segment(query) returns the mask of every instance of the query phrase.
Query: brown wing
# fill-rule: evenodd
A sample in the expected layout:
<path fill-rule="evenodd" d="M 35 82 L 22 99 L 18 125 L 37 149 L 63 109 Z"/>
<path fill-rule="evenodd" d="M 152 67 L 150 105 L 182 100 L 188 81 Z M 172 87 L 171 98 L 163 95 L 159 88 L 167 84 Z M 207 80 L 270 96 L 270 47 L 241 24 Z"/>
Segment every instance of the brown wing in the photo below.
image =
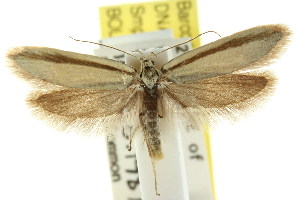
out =
<path fill-rule="evenodd" d="M 260 75 L 240 74 L 230 74 L 221 76 L 183 84 L 171 84 L 166 86 L 165 91 L 168 96 L 174 99 L 184 107 L 187 108 L 194 108 L 209 112 L 211 111 L 215 112 L 228 110 L 231 111 L 237 111 L 244 108 L 249 108 L 249 106 L 253 106 L 257 100 L 269 93 L 274 85 L 274 77 L 270 74 L 265 73 Z"/>
<path fill-rule="evenodd" d="M 96 118 L 103 117 L 117 113 L 121 112 L 135 94 L 134 89 L 130 88 L 131 89 L 115 90 L 101 90 L 77 89 L 67 89 L 58 91 L 54 91 L 49 93 L 39 95 L 32 98 L 28 100 L 32 105 L 40 108 L 46 111 L 54 114 L 68 117 L 85 118 Z"/>
<path fill-rule="evenodd" d="M 128 112 L 132 111 L 132 108 L 138 104 L 138 97 L 139 95 L 133 87 L 121 90 L 103 90 L 81 89 L 66 89 L 44 93 L 36 92 L 30 95 L 27 101 L 34 110 L 34 114 L 51 122 L 53 126 L 61 130 L 72 128 L 76 128 L 76 131 L 86 132 L 91 131 L 88 129 L 97 129 L 97 123 L 103 122 L 109 120 L 113 120 L 114 124 L 119 124 L 115 121 L 125 113 L 123 112 Z M 100 125 L 102 129 L 104 125 Z M 108 126 L 106 122 L 105 126 Z"/>

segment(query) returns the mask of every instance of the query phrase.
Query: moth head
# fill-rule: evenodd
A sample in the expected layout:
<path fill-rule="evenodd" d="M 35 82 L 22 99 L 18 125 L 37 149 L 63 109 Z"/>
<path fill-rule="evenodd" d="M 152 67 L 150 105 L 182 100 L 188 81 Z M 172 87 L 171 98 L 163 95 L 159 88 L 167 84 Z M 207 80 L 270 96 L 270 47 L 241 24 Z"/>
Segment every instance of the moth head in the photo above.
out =
<path fill-rule="evenodd" d="M 157 82 L 159 78 L 159 74 L 157 70 L 156 68 L 155 70 L 155 64 L 153 60 L 147 59 L 142 59 L 141 62 L 141 70 L 140 77 L 141 81 L 145 84 L 147 88 L 152 89 Z"/>

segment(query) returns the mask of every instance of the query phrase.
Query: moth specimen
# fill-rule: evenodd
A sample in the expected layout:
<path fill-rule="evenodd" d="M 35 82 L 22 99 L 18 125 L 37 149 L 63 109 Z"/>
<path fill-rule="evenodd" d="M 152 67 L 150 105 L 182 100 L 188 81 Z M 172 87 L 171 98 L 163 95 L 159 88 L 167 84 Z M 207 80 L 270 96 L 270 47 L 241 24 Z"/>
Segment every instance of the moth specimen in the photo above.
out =
<path fill-rule="evenodd" d="M 9 64 L 18 75 L 32 83 L 39 89 L 30 94 L 27 101 L 37 115 L 48 120 L 59 129 L 66 129 L 71 127 L 84 132 L 106 132 L 109 136 L 127 124 L 131 124 L 133 128 L 130 137 L 138 130 L 143 133 L 150 157 L 153 161 L 163 159 L 162 145 L 160 139 L 159 121 L 171 113 L 166 108 L 177 109 L 176 113 L 199 125 L 203 121 L 210 120 L 213 115 L 226 115 L 231 117 L 249 110 L 271 92 L 275 82 L 275 78 L 268 70 L 261 67 L 271 63 L 282 51 L 291 33 L 284 25 L 263 25 L 239 32 L 188 52 L 171 60 L 158 69 L 152 59 L 144 57 L 140 59 L 140 68 L 136 69 L 120 62 L 103 58 L 55 49 L 42 47 L 21 47 L 15 48 L 8 53 Z"/>

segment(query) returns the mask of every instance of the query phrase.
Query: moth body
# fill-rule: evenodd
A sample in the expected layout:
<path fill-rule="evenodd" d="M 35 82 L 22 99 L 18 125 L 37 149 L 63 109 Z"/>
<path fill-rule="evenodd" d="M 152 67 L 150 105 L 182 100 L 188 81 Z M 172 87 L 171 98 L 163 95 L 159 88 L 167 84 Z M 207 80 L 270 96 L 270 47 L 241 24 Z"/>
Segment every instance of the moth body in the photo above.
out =
<path fill-rule="evenodd" d="M 139 115 L 141 125 L 144 135 L 147 146 L 148 147 L 149 155 L 152 159 L 157 160 L 162 159 L 163 155 L 161 147 L 159 125 L 158 103 L 159 99 L 158 94 L 158 87 L 159 73 L 155 66 L 154 61 L 146 59 L 141 59 L 141 70 L 140 77 L 141 85 L 143 89 L 143 100 L 142 111 Z"/>
<path fill-rule="evenodd" d="M 142 111 L 139 116 L 140 117 L 140 121 L 149 153 L 149 155 L 152 159 L 157 160 L 162 159 L 163 155 L 161 148 L 160 133 L 158 123 L 159 123 L 158 108 L 158 89 L 156 84 L 153 88 L 149 89 L 148 87 L 144 87 L 144 91 L 143 102 Z"/>

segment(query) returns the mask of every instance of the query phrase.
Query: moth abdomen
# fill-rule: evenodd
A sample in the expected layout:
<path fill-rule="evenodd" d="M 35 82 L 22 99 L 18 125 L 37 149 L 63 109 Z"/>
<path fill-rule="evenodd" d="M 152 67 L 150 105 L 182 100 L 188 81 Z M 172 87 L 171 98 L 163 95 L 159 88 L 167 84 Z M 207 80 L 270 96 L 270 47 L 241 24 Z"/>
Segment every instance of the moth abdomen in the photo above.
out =
<path fill-rule="evenodd" d="M 150 157 L 155 160 L 159 160 L 163 158 L 163 155 L 161 147 L 160 134 L 158 122 L 159 122 L 158 109 L 158 89 L 156 85 L 154 87 L 150 89 L 146 87 L 144 89 L 143 110 L 143 111 L 140 115 L 140 121 L 142 125 L 145 139 L 148 148 L 149 154 Z"/>

